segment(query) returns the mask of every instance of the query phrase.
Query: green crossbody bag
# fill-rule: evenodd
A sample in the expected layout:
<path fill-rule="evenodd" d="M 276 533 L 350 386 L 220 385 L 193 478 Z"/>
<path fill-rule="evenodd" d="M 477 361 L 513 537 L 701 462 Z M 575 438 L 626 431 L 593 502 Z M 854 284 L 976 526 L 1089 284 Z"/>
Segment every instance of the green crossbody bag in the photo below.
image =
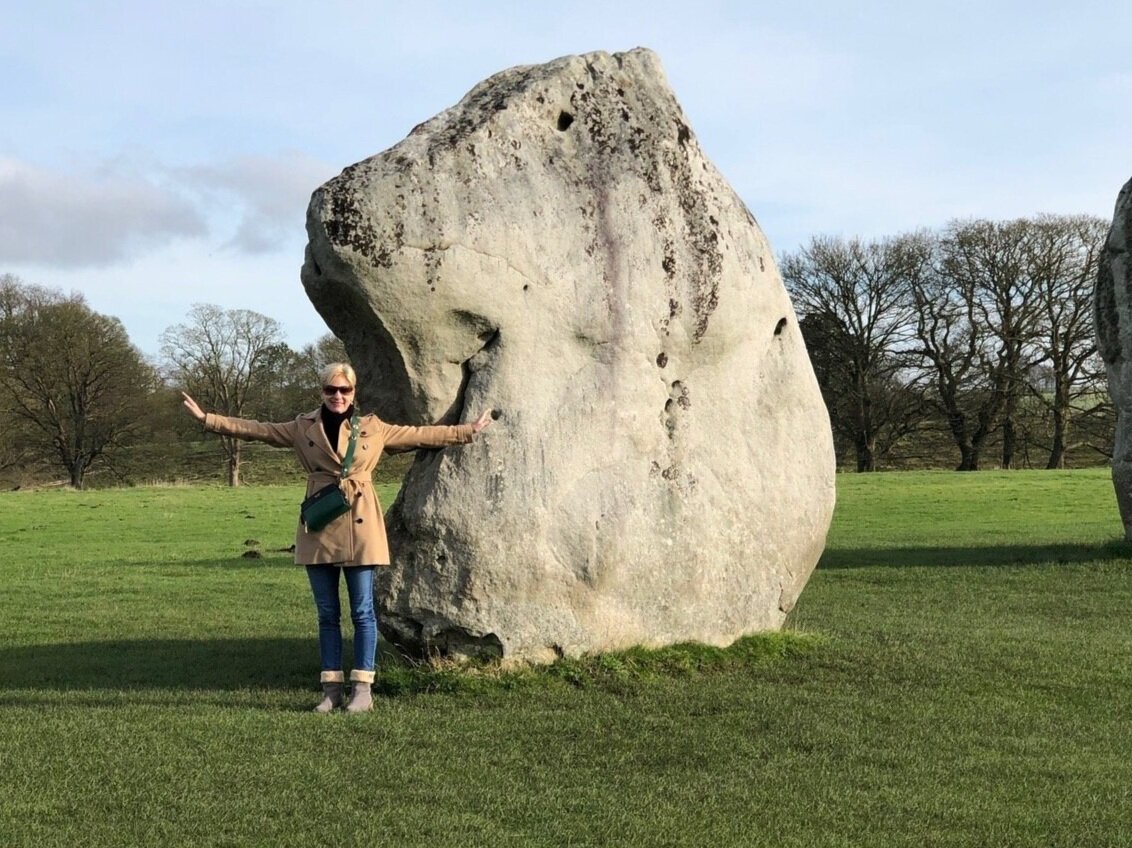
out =
<path fill-rule="evenodd" d="M 303 500 L 300 506 L 301 521 L 308 532 L 320 531 L 336 519 L 350 511 L 350 505 L 340 485 L 340 481 L 349 475 L 352 465 L 359 429 L 359 415 L 356 411 L 351 420 L 351 433 L 346 454 L 343 460 L 339 483 L 330 484 L 318 490 Z"/>

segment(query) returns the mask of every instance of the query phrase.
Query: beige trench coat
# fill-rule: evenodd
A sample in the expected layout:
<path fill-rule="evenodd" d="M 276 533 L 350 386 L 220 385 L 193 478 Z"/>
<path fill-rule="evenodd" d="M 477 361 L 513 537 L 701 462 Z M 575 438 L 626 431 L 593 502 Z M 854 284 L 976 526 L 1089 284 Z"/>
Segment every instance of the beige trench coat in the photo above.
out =
<path fill-rule="evenodd" d="M 390 556 L 382 511 L 372 483 L 372 473 L 385 449 L 437 448 L 471 442 L 475 433 L 471 424 L 423 426 L 391 425 L 372 415 L 360 417 L 360 429 L 350 475 L 341 484 L 352 510 L 318 532 L 310 532 L 300 523 L 296 534 L 295 563 L 300 564 L 389 565 Z M 293 449 L 308 476 L 306 496 L 338 480 L 351 431 L 349 419 L 342 423 L 336 446 L 332 447 L 323 430 L 318 409 L 283 423 L 271 423 L 207 414 L 204 423 L 205 430 Z"/>

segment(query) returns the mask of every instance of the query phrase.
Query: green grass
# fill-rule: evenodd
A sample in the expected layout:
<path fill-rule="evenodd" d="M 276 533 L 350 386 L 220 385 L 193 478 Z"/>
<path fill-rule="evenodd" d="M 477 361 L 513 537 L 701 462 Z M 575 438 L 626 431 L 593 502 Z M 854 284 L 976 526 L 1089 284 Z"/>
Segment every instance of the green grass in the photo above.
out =
<path fill-rule="evenodd" d="M 1115 846 L 1132 845 L 1132 551 L 1123 541 L 1107 471 L 1067 472 L 907 473 L 839 476 L 839 504 L 827 551 L 784 633 L 752 637 L 725 651 L 693 645 L 566 661 L 537 672 L 415 667 L 385 660 L 375 714 L 360 717 L 311 715 L 317 672 L 313 611 L 302 571 L 288 563 L 299 487 L 189 488 L 0 494 L 0 846 L 263 845 L 385 844 L 403 846 Z"/>

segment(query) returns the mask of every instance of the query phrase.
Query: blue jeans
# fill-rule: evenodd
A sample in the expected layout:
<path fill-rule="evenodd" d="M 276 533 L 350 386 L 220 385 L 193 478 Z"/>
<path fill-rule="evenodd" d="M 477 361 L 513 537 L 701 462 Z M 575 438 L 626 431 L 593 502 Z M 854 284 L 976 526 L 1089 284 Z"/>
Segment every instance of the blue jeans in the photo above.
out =
<path fill-rule="evenodd" d="M 340 623 L 339 574 L 345 572 L 353 629 L 354 670 L 371 671 L 375 669 L 377 634 L 376 615 L 373 600 L 374 566 L 307 565 L 306 569 L 317 609 L 321 666 L 323 671 L 337 671 L 342 669 L 342 636 Z"/>

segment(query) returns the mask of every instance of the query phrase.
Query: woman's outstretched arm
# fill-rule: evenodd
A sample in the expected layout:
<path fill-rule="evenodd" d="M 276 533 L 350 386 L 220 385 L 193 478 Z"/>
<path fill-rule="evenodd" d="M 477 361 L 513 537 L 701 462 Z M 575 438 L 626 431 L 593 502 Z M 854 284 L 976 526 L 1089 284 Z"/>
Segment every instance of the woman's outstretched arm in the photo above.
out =
<path fill-rule="evenodd" d="M 205 413 L 192 397 L 186 393 L 182 392 L 184 406 L 187 412 L 209 431 L 242 439 L 261 441 L 279 447 L 289 447 L 293 445 L 297 424 L 293 421 L 282 423 L 266 423 L 253 420 L 228 417 L 212 413 Z"/>

